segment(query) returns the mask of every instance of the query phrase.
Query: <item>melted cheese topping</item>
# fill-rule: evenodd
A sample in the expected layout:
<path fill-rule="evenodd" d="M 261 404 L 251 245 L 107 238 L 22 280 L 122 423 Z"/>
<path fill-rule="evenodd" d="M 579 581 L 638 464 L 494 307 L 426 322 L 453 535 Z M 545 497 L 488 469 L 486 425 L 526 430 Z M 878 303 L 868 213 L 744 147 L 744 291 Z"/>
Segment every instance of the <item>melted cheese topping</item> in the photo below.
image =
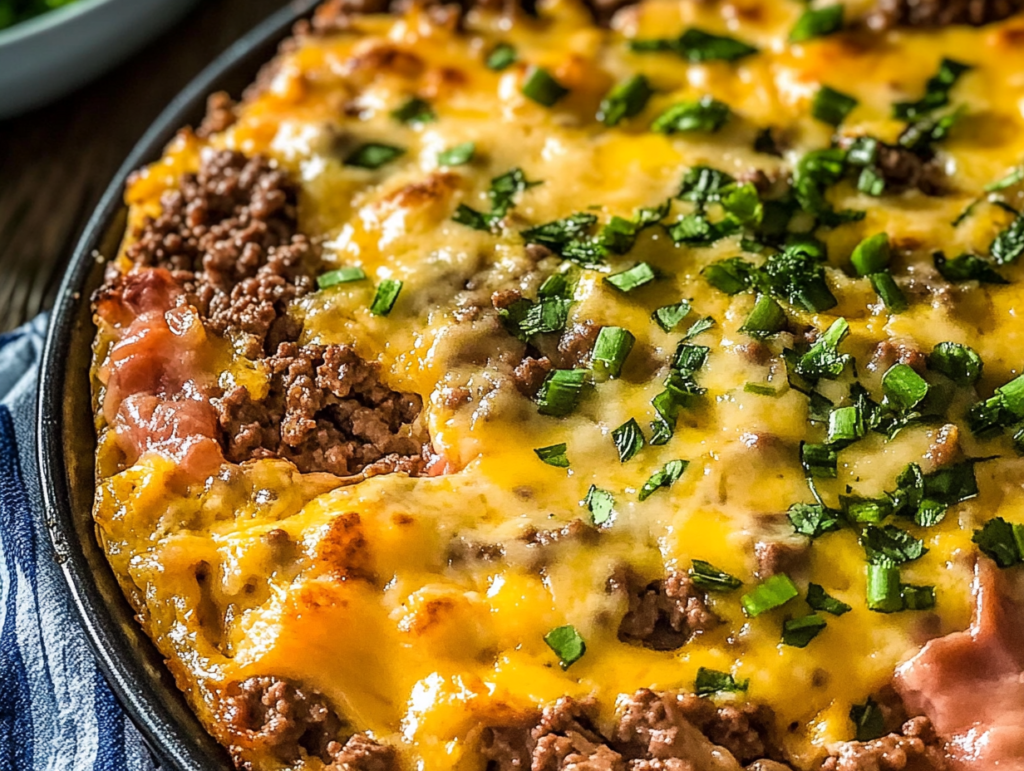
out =
<path fill-rule="evenodd" d="M 861 382 L 880 400 L 882 372 L 868 366 L 879 341 L 903 341 L 926 352 L 942 340 L 970 344 L 984 359 L 983 395 L 1021 372 L 1020 286 L 948 285 L 930 273 L 931 251 L 983 253 L 1011 215 L 987 204 L 956 228 L 951 224 L 964 207 L 1024 155 L 1024 24 L 825 38 L 797 46 L 785 40 L 803 4 L 754 0 L 646 2 L 619 15 L 613 30 L 596 29 L 572 3 L 548 3 L 537 20 L 506 21 L 473 12 L 461 31 L 416 11 L 402 18 L 359 17 L 344 34 L 308 39 L 281 56 L 267 88 L 244 105 L 236 125 L 206 141 L 184 132 L 127 190 L 134 223 L 159 211 L 159 195 L 196 164 L 204 144 L 269 155 L 301 181 L 301 229 L 321 241 L 327 266 L 360 265 L 371 279 L 318 291 L 295 303 L 308 342 L 352 344 L 363 357 L 381 362 L 391 387 L 421 393 L 433 446 L 453 472 L 440 477 L 379 476 L 349 487 L 326 475 L 300 475 L 284 461 L 254 461 L 182 490 L 171 461 L 151 452 L 130 468 L 118 469 L 101 441 L 96 516 L 113 564 L 201 717 L 221 737 L 214 706 L 226 684 L 258 673 L 289 677 L 318 688 L 351 724 L 397 746 L 411 769 L 476 769 L 475 730 L 566 694 L 595 697 L 607 717 L 618 695 L 644 687 L 691 690 L 698 667 L 710 667 L 750 681 L 747 697 L 771 705 L 793 760 L 810 767 L 829 742 L 851 738 L 850 707 L 885 685 L 924 640 L 970 623 L 971 530 L 993 515 L 1024 523 L 1020 461 L 1002 441 L 978 444 L 959 418 L 974 396 L 962 393 L 951 412 L 966 456 L 1002 456 L 977 467 L 980 494 L 928 529 L 909 526 L 930 551 L 903 568 L 903 581 L 936 586 L 935 612 L 880 614 L 865 606 L 865 553 L 850 527 L 815 541 L 805 576 L 851 606 L 804 649 L 781 644 L 782 620 L 808 612 L 803 599 L 753 619 L 744 615 L 738 596 L 755 585 L 753 543 L 793 537 L 784 513 L 792 503 L 813 501 L 798 458 L 800 441 L 822 441 L 822 429 L 808 423 L 808 400 L 786 382 L 779 340 L 768 340 L 773 358 L 756 361 L 740 328 L 752 308 L 753 294 L 726 296 L 700 277 L 703 266 L 741 253 L 738 237 L 703 248 L 675 246 L 662 227 L 646 229 L 628 255 L 608 259 L 612 273 L 646 260 L 662 278 L 630 294 L 616 292 L 597 270 L 582 271 L 568 321 L 626 327 L 637 341 L 621 378 L 598 384 L 568 418 L 548 418 L 507 384 L 491 337 L 462 315 L 500 288 L 517 287 L 530 297 L 558 260 L 533 263 L 518 231 L 584 210 L 604 221 L 674 197 L 687 168 L 707 164 L 736 176 L 759 168 L 771 177 L 786 174 L 804 152 L 829 145 L 832 129 L 809 115 L 818 87 L 828 84 L 860 100 L 841 132 L 894 141 L 904 125 L 890 117 L 893 101 L 918 98 L 944 55 L 972 64 L 953 93 L 967 115 L 939 149 L 951 189 L 936 198 L 914 192 L 871 199 L 844 181 L 828 194 L 836 207 L 867 210 L 864 220 L 818 232 L 828 249 L 827 279 L 839 305 L 817 316 L 787 307 L 790 318 L 821 330 L 842 315 L 852 328 L 841 349 L 857 359 Z M 626 599 L 605 590 L 608 578 L 624 564 L 651 578 L 695 560 L 704 559 L 745 581 L 742 591 L 709 596 L 723 625 L 665 653 L 617 639 Z M 652 310 L 684 298 L 717 324 L 694 341 L 711 348 L 698 380 L 708 393 L 681 418 L 672 441 L 620 463 L 610 432 L 632 417 L 646 430 L 656 415 L 651 403 L 682 332 L 665 333 L 651 319 Z M 819 482 L 822 497 L 881 495 L 910 462 L 932 471 L 939 425 L 920 424 L 887 438 L 874 433 L 839 454 L 838 479 Z M 859 240 L 884 230 L 897 248 L 894 274 L 940 285 L 890 316 L 866 279 L 852 278 L 847 258 Z M 624 39 L 674 36 L 691 26 L 740 38 L 761 50 L 743 61 L 689 64 L 671 53 L 632 54 Z M 486 211 L 489 180 L 518 166 L 537 185 L 520 194 L 501 233 L 479 232 L 450 219 L 459 202 Z M 647 126 L 668 105 L 709 94 L 730 105 L 735 117 L 718 133 L 656 134 Z M 528 528 L 551 529 L 590 515 L 580 504 L 593 484 L 615 495 L 614 515 L 597 537 L 538 548 L 520 540 Z M 606 90 L 634 73 L 645 73 L 656 91 L 642 115 L 609 129 L 593 118 Z M 520 94 L 527 63 L 547 67 L 571 92 L 551 109 Z M 370 140 L 401 146 L 406 154 L 375 172 L 342 164 L 350 149 Z M 543 636 L 568 623 L 586 640 L 586 655 L 564 671 Z M 678 482 L 640 503 L 637 492 L 649 476 L 676 458 L 691 463 Z M 431 102 L 437 121 L 401 126 L 389 113 L 414 94 Z M 385 318 L 368 313 L 375 285 L 387 277 L 405 282 L 393 312 Z M 484 68 L 482 59 L 499 39 L 517 47 L 519 63 L 499 73 Z M 453 543 L 505 545 L 504 560 L 453 559 Z M 228 352 L 221 378 L 259 388 L 262 375 Z M 438 152 L 469 140 L 477 146 L 470 165 L 439 168 Z M 545 466 L 533 449 L 566 442 L 570 469 Z M 754 139 L 769 126 L 786 149 L 782 158 L 753 152 Z M 267 544 L 269 531 L 284 530 L 300 548 L 285 559 Z M 771 384 L 777 397 L 745 391 L 749 382 Z M 195 582 L 198 562 L 206 562 L 212 581 Z M 453 406 L 452 389 L 466 389 L 469 402 Z M 688 207 L 677 201 L 670 222 Z"/>

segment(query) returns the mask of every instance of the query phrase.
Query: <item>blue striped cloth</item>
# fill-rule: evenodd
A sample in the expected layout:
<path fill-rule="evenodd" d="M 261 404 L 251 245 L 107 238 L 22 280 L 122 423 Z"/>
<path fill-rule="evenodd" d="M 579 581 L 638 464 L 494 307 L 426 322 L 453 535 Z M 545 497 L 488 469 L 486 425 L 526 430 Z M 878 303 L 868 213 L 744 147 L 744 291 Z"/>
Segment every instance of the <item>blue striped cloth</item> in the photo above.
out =
<path fill-rule="evenodd" d="M 0 771 L 153 771 L 154 765 L 137 730 L 125 716 L 97 668 L 76 619 L 44 527 L 35 454 L 35 397 L 38 365 L 45 331 L 46 318 L 40 318 L 12 333 L 0 335 Z"/>

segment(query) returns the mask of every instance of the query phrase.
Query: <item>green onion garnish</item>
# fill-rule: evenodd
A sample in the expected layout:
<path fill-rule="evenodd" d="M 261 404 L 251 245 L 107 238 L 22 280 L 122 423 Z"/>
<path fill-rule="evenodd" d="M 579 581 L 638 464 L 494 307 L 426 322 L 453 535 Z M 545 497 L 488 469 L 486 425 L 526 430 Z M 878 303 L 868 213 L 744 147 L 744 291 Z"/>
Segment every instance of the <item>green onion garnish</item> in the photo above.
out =
<path fill-rule="evenodd" d="M 349 166 L 374 170 L 396 159 L 404 154 L 405 150 L 400 147 L 379 143 L 365 143 L 354 150 L 343 160 L 344 165 Z"/>
<path fill-rule="evenodd" d="M 922 540 L 915 537 L 908 532 L 893 525 L 888 525 L 881 527 L 869 524 L 864 529 L 860 538 L 860 542 L 864 548 L 869 561 L 874 564 L 899 565 L 919 559 L 929 550 L 924 547 Z"/>
<path fill-rule="evenodd" d="M 828 508 L 821 504 L 809 504 L 799 503 L 791 506 L 787 512 L 787 516 L 797 533 L 812 538 L 816 538 L 839 529 L 841 525 L 838 512 Z"/>
<path fill-rule="evenodd" d="M 886 400 L 902 412 L 911 410 L 920 404 L 928 394 L 930 385 L 912 368 L 907 364 L 897 363 L 890 368 L 883 376 L 882 385 Z"/>
<path fill-rule="evenodd" d="M 847 444 L 862 438 L 866 432 L 866 428 L 863 417 L 863 411 L 858 405 L 837 408 L 830 413 L 829 418 L 827 443 L 832 444 Z"/>
<path fill-rule="evenodd" d="M 652 267 L 646 262 L 642 262 L 627 270 L 605 277 L 604 281 L 621 292 L 628 293 L 656 279 L 656 274 Z"/>
<path fill-rule="evenodd" d="M 882 737 L 886 734 L 885 717 L 881 709 L 873 699 L 869 698 L 865 704 L 852 706 L 849 715 L 851 720 L 855 725 L 855 739 L 860 742 L 868 742 Z"/>
<path fill-rule="evenodd" d="M 795 367 L 798 374 L 811 380 L 824 379 L 834 379 L 841 375 L 846 364 L 850 359 L 849 355 L 838 353 L 838 347 L 849 332 L 849 323 L 843 318 L 838 318 L 821 336 L 806 354 L 798 360 Z"/>
<path fill-rule="evenodd" d="M 548 465 L 559 468 L 568 468 L 570 464 L 566 454 L 567 448 L 566 442 L 546 447 L 534 449 L 534 452 L 541 461 Z"/>
<path fill-rule="evenodd" d="M 868 277 L 873 287 L 889 311 L 893 313 L 901 313 L 907 309 L 908 304 L 905 296 L 894 280 L 890 272 L 886 270 L 876 273 L 872 273 Z"/>
<path fill-rule="evenodd" d="M 705 95 L 701 100 L 677 103 L 671 106 L 655 119 L 651 126 L 652 131 L 668 134 L 699 131 L 713 133 L 722 128 L 731 116 L 731 110 L 728 105 Z"/>
<path fill-rule="evenodd" d="M 763 396 L 772 397 L 777 397 L 781 395 L 781 392 L 773 386 L 767 384 L 754 382 L 745 382 L 743 390 L 747 393 L 751 393 Z"/>
<path fill-rule="evenodd" d="M 563 417 L 571 413 L 576 407 L 587 379 L 588 371 L 581 369 L 562 369 L 555 370 L 548 375 L 536 397 L 540 414 L 558 417 Z"/>
<path fill-rule="evenodd" d="M 858 104 L 858 100 L 848 95 L 833 89 L 828 86 L 822 86 L 816 94 L 812 102 L 811 113 L 817 119 L 834 127 L 838 127 Z"/>
<path fill-rule="evenodd" d="M 903 606 L 900 584 L 900 570 L 897 565 L 869 563 L 867 567 L 867 605 L 870 610 L 885 613 L 890 613 L 902 610 Z"/>
<path fill-rule="evenodd" d="M 400 106 L 391 112 L 391 116 L 396 120 L 404 124 L 422 124 L 432 122 L 437 119 L 435 114 L 430 104 L 424 100 L 417 97 L 412 97 L 405 102 Z"/>
<path fill-rule="evenodd" d="M 785 312 L 776 300 L 767 295 L 759 295 L 754 307 L 739 331 L 756 338 L 763 338 L 779 332 L 785 328 L 787 321 Z"/>
<path fill-rule="evenodd" d="M 940 108 L 948 105 L 950 101 L 950 92 L 962 75 L 971 69 L 971 67 L 951 59 L 945 58 L 940 63 L 938 72 L 927 81 L 925 97 L 915 102 L 898 102 L 893 105 L 893 114 L 896 119 L 910 121 L 917 120 Z"/>
<path fill-rule="evenodd" d="M 903 609 L 912 611 L 929 610 L 934 608 L 936 604 L 935 586 L 926 586 L 907 584 L 901 584 L 901 594 Z"/>
<path fill-rule="evenodd" d="M 829 613 L 836 616 L 840 616 L 852 610 L 851 606 L 841 601 L 830 595 L 819 585 L 814 583 L 810 583 L 808 588 L 807 599 L 808 604 L 812 609 Z"/>
<path fill-rule="evenodd" d="M 1009 568 L 1021 563 L 1024 555 L 1024 525 L 1012 524 L 1001 517 L 997 517 L 986 522 L 984 526 L 973 533 L 972 540 L 982 552 L 995 561 L 1000 568 Z"/>
<path fill-rule="evenodd" d="M 695 585 L 708 591 L 723 592 L 733 591 L 743 585 L 741 580 L 717 568 L 710 563 L 702 560 L 693 559 L 689 575 Z"/>
<path fill-rule="evenodd" d="M 975 280 L 981 283 L 997 285 L 1004 285 L 1010 283 L 986 260 L 968 253 L 963 254 L 951 260 L 946 258 L 943 252 L 937 250 L 933 255 L 933 261 L 940 274 L 948 281 L 952 283 L 960 283 Z"/>
<path fill-rule="evenodd" d="M 469 141 L 454 146 L 443 151 L 438 154 L 438 164 L 441 166 L 455 166 L 464 165 L 468 163 L 472 160 L 475 153 L 475 142 Z"/>
<path fill-rule="evenodd" d="M 741 596 L 741 603 L 748 616 L 756 617 L 768 611 L 782 606 L 799 595 L 799 591 L 793 581 L 783 572 L 770 577 L 761 583 L 750 592 Z"/>
<path fill-rule="evenodd" d="M 633 347 L 635 342 L 635 337 L 627 330 L 620 327 L 602 327 L 599 333 L 594 346 L 591 365 L 596 377 L 600 379 L 614 378 L 620 375 L 625 361 Z"/>
<path fill-rule="evenodd" d="M 569 93 L 569 89 L 566 88 L 545 69 L 541 67 L 531 67 L 521 87 L 521 91 L 525 96 L 543 106 L 550 108 Z"/>
<path fill-rule="evenodd" d="M 838 452 L 836 448 L 827 444 L 816 444 L 804 442 L 800 446 L 801 462 L 808 476 L 812 478 L 837 478 L 837 458 Z"/>
<path fill-rule="evenodd" d="M 690 303 L 684 300 L 676 304 L 664 306 L 655 310 L 652 316 L 659 326 L 666 332 L 671 332 L 688 316 L 691 311 Z"/>
<path fill-rule="evenodd" d="M 639 501 L 643 502 L 659 489 L 671 487 L 680 477 L 689 465 L 689 461 L 679 460 L 671 460 L 663 468 L 652 475 L 644 484 L 638 494 Z"/>
<path fill-rule="evenodd" d="M 865 239 L 858 244 L 851 255 L 851 262 L 858 276 L 865 276 L 885 270 L 889 265 L 891 258 L 891 248 L 888 233 L 881 232 Z"/>
<path fill-rule="evenodd" d="M 505 69 L 512 65 L 517 59 L 517 51 L 510 43 L 500 42 L 490 52 L 487 57 L 485 63 L 488 69 L 495 71 L 500 71 Z"/>
<path fill-rule="evenodd" d="M 653 93 L 647 78 L 641 74 L 637 74 L 612 88 L 602 101 L 596 118 L 609 127 L 615 126 L 624 119 L 633 117 L 642 112 Z"/>
<path fill-rule="evenodd" d="M 653 52 L 673 52 L 693 63 L 708 61 L 735 61 L 758 52 L 756 48 L 732 38 L 712 34 L 696 28 L 690 28 L 677 39 L 652 39 L 632 40 L 629 44 L 630 50 L 640 53 Z"/>
<path fill-rule="evenodd" d="M 843 25 L 844 7 L 840 3 L 816 9 L 808 9 L 804 12 L 790 31 L 789 40 L 794 43 L 801 43 L 812 39 L 829 35 L 839 31 Z"/>
<path fill-rule="evenodd" d="M 701 666 L 697 673 L 694 690 L 698 696 L 706 696 L 724 692 L 745 692 L 749 685 L 749 679 L 737 681 L 731 674 L 710 669 Z"/>
<path fill-rule="evenodd" d="M 856 524 L 879 524 L 892 513 L 892 506 L 888 498 L 880 498 L 876 499 L 851 496 L 840 496 L 840 502 L 843 513 L 847 520 Z"/>
<path fill-rule="evenodd" d="M 544 636 L 545 643 L 559 656 L 561 669 L 565 670 L 584 655 L 586 648 L 585 642 L 573 625 L 566 625 L 554 629 Z"/>
<path fill-rule="evenodd" d="M 817 614 L 809 614 L 809 615 L 785 621 L 783 625 L 782 643 L 786 645 L 799 648 L 805 648 L 826 626 L 826 620 Z"/>
<path fill-rule="evenodd" d="M 997 235 L 990 246 L 990 253 L 994 261 L 1001 266 L 1013 263 L 1024 253 L 1024 216 L 1018 215 L 1011 224 Z"/>
<path fill-rule="evenodd" d="M 635 419 L 631 419 L 612 431 L 612 438 L 619 456 L 620 462 L 624 463 L 633 458 L 644 446 L 646 441 L 642 430 Z"/>
<path fill-rule="evenodd" d="M 370 307 L 370 313 L 376 316 L 388 316 L 393 308 L 396 301 L 403 286 L 403 281 L 392 279 L 385 279 L 380 282 L 377 288 L 375 296 Z"/>
<path fill-rule="evenodd" d="M 611 492 L 591 485 L 585 498 L 581 504 L 587 507 L 592 516 L 593 525 L 602 526 L 609 522 L 614 514 L 615 500 Z"/>
<path fill-rule="evenodd" d="M 325 289 L 345 283 L 365 280 L 367 277 L 362 268 L 355 266 L 349 266 L 331 271 L 318 276 L 317 281 L 319 289 Z"/>
<path fill-rule="evenodd" d="M 735 257 L 709 264 L 701 270 L 701 274 L 710 285 L 730 296 L 746 290 L 750 284 L 754 270 L 752 265 L 741 258 Z"/>

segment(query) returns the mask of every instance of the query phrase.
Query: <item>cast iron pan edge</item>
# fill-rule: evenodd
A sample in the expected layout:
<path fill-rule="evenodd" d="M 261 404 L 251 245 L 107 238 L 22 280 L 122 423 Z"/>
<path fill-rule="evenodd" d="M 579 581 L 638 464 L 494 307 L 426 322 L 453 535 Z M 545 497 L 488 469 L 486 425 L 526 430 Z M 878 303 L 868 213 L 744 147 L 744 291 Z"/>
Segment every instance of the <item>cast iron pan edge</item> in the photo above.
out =
<path fill-rule="evenodd" d="M 37 446 L 47 529 L 78 615 L 99 665 L 123 707 L 144 736 L 166 771 L 232 770 L 226 751 L 207 734 L 175 685 L 158 651 L 134 620 L 134 616 L 96 540 L 91 511 L 94 489 L 93 455 L 95 448 L 89 377 L 91 345 L 94 332 L 88 298 L 102 280 L 103 260 L 99 255 L 112 256 L 123 233 L 126 216 L 122 193 L 130 172 L 157 159 L 180 126 L 197 124 L 204 114 L 206 96 L 222 89 L 236 96 L 252 81 L 259 67 L 269 60 L 296 20 L 309 13 L 318 0 L 295 0 L 231 46 L 181 92 L 141 139 L 111 182 L 79 241 L 59 291 L 43 353 L 37 409 Z"/>

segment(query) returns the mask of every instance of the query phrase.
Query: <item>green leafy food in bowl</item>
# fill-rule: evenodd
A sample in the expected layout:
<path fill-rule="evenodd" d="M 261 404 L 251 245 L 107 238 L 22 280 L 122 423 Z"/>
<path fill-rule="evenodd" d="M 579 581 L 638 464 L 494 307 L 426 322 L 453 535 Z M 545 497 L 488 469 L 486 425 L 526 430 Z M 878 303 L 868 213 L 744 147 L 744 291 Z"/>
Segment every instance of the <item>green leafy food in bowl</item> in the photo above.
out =
<path fill-rule="evenodd" d="M 0 31 L 21 22 L 72 3 L 77 0 L 0 0 Z"/>

